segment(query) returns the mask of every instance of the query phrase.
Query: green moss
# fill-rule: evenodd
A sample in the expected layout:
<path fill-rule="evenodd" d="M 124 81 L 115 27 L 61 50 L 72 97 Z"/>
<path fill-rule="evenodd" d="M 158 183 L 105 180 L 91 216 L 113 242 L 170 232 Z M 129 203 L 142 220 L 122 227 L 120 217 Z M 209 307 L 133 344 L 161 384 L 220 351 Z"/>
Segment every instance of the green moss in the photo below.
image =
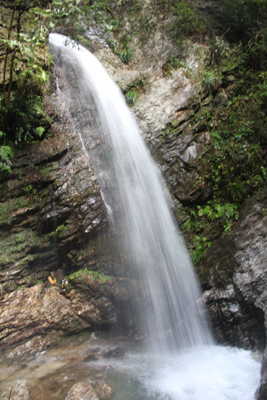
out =
<path fill-rule="evenodd" d="M 0 255 L 1 264 L 6 265 L 4 264 L 14 263 L 23 257 L 21 256 L 24 255 L 25 249 L 28 245 L 27 238 L 28 232 L 26 231 L 22 231 L 21 233 L 10 235 L 7 236 L 6 234 L 2 233 L 0 237 L 1 242 Z"/>
<path fill-rule="evenodd" d="M 49 238 L 52 239 L 56 238 L 57 237 L 64 237 L 66 234 L 68 230 L 68 226 L 66 226 L 63 224 L 58 226 L 57 226 L 56 230 L 52 231 L 49 235 Z M 70 222 L 67 219 L 66 223 Z"/>
<path fill-rule="evenodd" d="M 13 218 L 11 214 L 19 210 L 19 209 L 28 208 L 34 209 L 36 208 L 40 208 L 45 204 L 46 200 L 42 199 L 40 200 L 34 188 L 30 185 L 26 187 L 26 191 L 31 191 L 32 195 L 21 196 L 19 197 L 10 199 L 5 202 L 1 203 L 0 204 L 0 225 L 5 224 L 9 225 L 13 222 L 12 221 Z M 33 193 L 34 191 L 34 195 L 33 197 Z"/>
<path fill-rule="evenodd" d="M 3 203 L 0 203 L 0 225 L 5 224 L 9 225 L 10 224 L 11 224 L 12 219 L 10 205 L 9 201 L 7 201 Z"/>
<path fill-rule="evenodd" d="M 111 279 L 112 277 L 96 271 L 90 270 L 89 271 L 86 267 L 85 269 L 80 270 L 73 273 L 69 275 L 68 279 L 70 280 L 74 280 L 80 278 L 84 278 L 88 276 L 92 277 L 91 278 L 91 281 L 98 280 L 102 283 L 105 283 L 106 281 Z"/>
<path fill-rule="evenodd" d="M 25 283 L 24 285 L 21 285 L 17 287 L 17 290 L 19 290 L 26 287 Z"/>
<path fill-rule="evenodd" d="M 34 247 L 41 247 L 47 240 L 49 236 L 41 237 L 37 236 L 36 232 L 30 229 L 24 229 L 18 233 L 12 233 L 6 234 L 6 232 L 1 232 L 0 235 L 1 246 L 0 247 L 0 264 L 5 266 L 16 263 L 17 267 L 22 269 L 30 263 L 39 258 L 45 258 L 49 256 L 49 252 L 40 253 L 40 254 L 35 253 L 33 254 L 28 252 Z M 50 255 L 53 255 L 53 251 L 50 251 Z"/>

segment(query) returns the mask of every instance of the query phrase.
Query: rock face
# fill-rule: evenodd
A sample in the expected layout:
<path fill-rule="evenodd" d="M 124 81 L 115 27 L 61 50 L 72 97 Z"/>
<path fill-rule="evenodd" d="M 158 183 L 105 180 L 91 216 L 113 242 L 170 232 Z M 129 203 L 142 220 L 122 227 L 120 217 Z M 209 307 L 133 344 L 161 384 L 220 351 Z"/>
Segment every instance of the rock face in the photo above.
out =
<path fill-rule="evenodd" d="M 49 273 L 58 269 L 64 264 L 67 270 L 76 259 L 70 252 L 73 247 L 80 249 L 84 238 L 94 235 L 104 227 L 106 222 L 106 212 L 102 200 L 98 184 L 78 139 L 67 124 L 63 117 L 60 125 L 54 125 L 52 138 L 45 140 L 41 143 L 26 146 L 18 151 L 13 161 L 12 173 L 6 177 L 2 176 L 0 197 L 1 217 L 0 223 L 2 244 L 1 251 L 1 276 L 2 292 L 8 292 L 14 290 L 16 286 L 27 285 L 48 277 Z M 64 262 L 59 261 L 63 256 Z"/>
<path fill-rule="evenodd" d="M 137 56 L 135 47 L 135 56 L 133 61 L 127 66 L 118 63 L 114 69 L 114 55 L 109 48 L 96 49 L 95 54 L 107 69 L 110 74 L 124 92 L 141 80 L 145 81 L 145 88 L 138 98 L 132 109 L 142 131 L 144 138 L 152 153 L 157 161 L 169 188 L 176 201 L 176 207 L 180 204 L 193 204 L 196 200 L 201 201 L 210 196 L 210 189 L 200 184 L 200 172 L 198 166 L 198 160 L 205 151 L 211 140 L 210 136 L 203 123 L 203 113 L 214 98 L 201 89 L 199 74 L 210 61 L 210 52 L 207 46 L 189 42 L 185 43 L 183 47 L 179 48 L 173 44 L 170 38 L 160 34 L 160 42 L 156 39 L 159 31 L 151 31 L 149 41 L 158 43 L 153 50 L 157 55 L 157 63 L 149 63 L 151 51 L 144 52 L 146 45 L 142 43 L 140 38 L 136 40 L 135 46 L 139 45 Z M 164 59 L 173 54 L 183 61 L 181 67 L 165 75 L 164 71 Z M 199 113 L 198 123 L 192 121 L 192 117 Z M 139 50 L 142 54 L 142 58 L 140 58 Z M 203 108 L 199 111 L 203 103 Z"/>
<path fill-rule="evenodd" d="M 60 335 L 68 335 L 98 326 L 110 326 L 119 321 L 123 326 L 134 327 L 133 298 L 141 298 L 142 284 L 127 271 L 127 278 L 122 278 L 124 271 L 123 266 L 113 262 L 110 250 L 114 245 L 107 232 L 107 213 L 93 169 L 84 152 L 75 128 L 67 113 L 62 111 L 53 96 L 46 103 L 46 111 L 54 121 L 49 135 L 43 142 L 28 144 L 18 150 L 12 162 L 12 172 L 9 176 L 0 175 L 0 273 L 1 339 L 0 350 L 4 351 L 12 345 L 35 346 L 39 351 L 46 348 L 41 339 L 49 335 L 55 339 L 50 344 L 56 344 Z M 138 33 L 129 45 L 135 54 L 127 66 L 111 50 L 110 39 L 115 40 L 115 36 L 93 23 L 85 34 L 92 42 L 92 50 L 125 93 L 140 81 L 144 83 L 132 109 L 143 131 L 144 137 L 160 167 L 175 201 L 177 212 L 183 206 L 195 204 L 208 198 L 212 191 L 201 179 L 199 161 L 212 140 L 205 124 L 205 115 L 209 113 L 217 90 L 221 82 L 217 82 L 211 93 L 201 87 L 201 71 L 212 60 L 207 43 L 197 44 L 186 40 L 183 46 L 177 46 L 168 29 L 169 20 L 157 21 L 154 17 L 144 29 L 137 20 L 132 28 Z M 214 331 L 219 341 L 248 348 L 265 348 L 265 311 L 266 305 L 265 280 L 266 253 L 264 249 L 266 238 L 266 190 L 247 203 L 240 221 L 230 234 L 223 236 L 211 249 L 201 269 L 209 289 L 204 293 L 204 299 L 209 309 Z M 166 61 L 170 57 L 178 57 L 180 65 L 166 73 Z M 5 7 L 2 19 L 3 26 L 9 22 L 8 2 L 0 2 L 0 6 Z M 263 365 L 263 380 L 267 370 Z"/>
<path fill-rule="evenodd" d="M 267 197 L 267 190 L 262 191 L 248 200 L 242 212 L 240 219 L 231 232 L 225 235 L 212 246 L 207 255 L 201 269 L 210 287 L 204 294 L 205 301 L 209 308 L 215 332 L 221 341 L 247 348 L 264 348 L 265 342 L 265 334 L 264 325 L 266 318 L 265 311 L 267 302 L 266 291 L 266 283 L 267 275 L 266 271 L 267 255 L 266 249 L 267 235 L 267 219 L 266 215 Z"/>
<path fill-rule="evenodd" d="M 40 143 L 26 144 L 16 151 L 12 164 L 12 172 L 8 175 L 0 174 L 0 300 L 2 325 L 0 350 L 4 351 L 12 345 L 36 346 L 36 351 L 46 347 L 41 338 L 54 337 L 46 343 L 54 344 L 61 334 L 68 335 L 98 326 L 111 326 L 118 321 L 122 327 L 134 328 L 136 323 L 133 302 L 133 298 L 142 299 L 142 285 L 122 263 L 114 262 L 113 256 L 115 245 L 109 235 L 106 208 L 92 166 L 85 154 L 75 127 L 66 110 L 62 110 L 54 94 L 46 101 L 46 111 L 53 122 L 48 136 Z M 159 22 L 153 16 L 148 31 L 142 21 L 133 20 L 131 30 L 139 32 L 131 44 L 134 56 L 127 66 L 112 50 L 110 39 L 115 40 L 115 36 L 93 21 L 84 36 L 91 40 L 92 50 L 125 93 L 140 80 L 146 82 L 132 110 L 143 129 L 145 139 L 159 162 L 160 167 L 175 198 L 177 207 L 209 196 L 209 190 L 198 183 L 200 176 L 195 162 L 209 144 L 210 138 L 202 125 L 198 124 L 199 135 L 193 135 L 197 128 L 191 126 L 191 113 L 199 109 L 199 103 L 209 95 L 200 89 L 198 73 L 210 59 L 208 46 L 187 42 L 181 47 L 177 46 L 169 31 L 170 19 L 165 19 Z M 1 24 L 5 36 L 10 18 L 12 2 L 0 2 L 0 6 L 3 10 Z M 166 73 L 166 59 L 173 56 L 183 60 L 182 66 Z M 76 110 L 75 118 L 81 118 L 81 112 Z M 64 81 L 59 89 L 64 93 Z"/>
<path fill-rule="evenodd" d="M 101 290 L 95 285 L 91 285 L 91 290 L 95 290 L 94 294 L 91 292 L 91 297 L 86 298 L 85 294 L 77 294 L 74 289 L 66 291 L 62 290 L 58 287 L 45 288 L 43 283 L 29 288 L 17 290 L 11 294 L 6 295 L 2 304 L 2 310 L 0 321 L 2 329 L 1 334 L 1 348 L 4 349 L 16 344 L 27 341 L 45 332 L 51 336 L 59 332 L 61 336 L 70 332 L 75 333 L 92 328 L 92 326 L 116 322 L 117 318 L 117 311 L 114 306 L 103 293 L 100 295 Z M 56 344 L 56 338 L 52 343 Z"/>
<path fill-rule="evenodd" d="M 266 309 L 267 305 L 267 293 L 266 289 L 267 279 L 266 267 L 267 263 L 267 218 L 266 214 L 267 206 L 267 190 L 265 189 L 248 200 L 245 205 L 239 221 L 230 233 L 226 234 L 211 247 L 201 268 L 211 289 L 204 292 L 203 297 L 209 311 L 215 335 L 220 342 L 251 349 L 264 349 L 266 340 L 265 327 L 267 323 Z M 267 381 L 266 356 L 265 350 L 262 368 L 262 381 L 258 399 L 266 399 Z"/>
<path fill-rule="evenodd" d="M 114 274 L 113 264 L 109 260 L 110 255 L 106 250 L 108 236 L 106 231 L 107 221 L 106 210 L 94 172 L 84 152 L 79 138 L 66 114 L 56 111 L 51 99 L 46 106 L 54 120 L 49 137 L 40 143 L 29 144 L 18 150 L 12 162 L 12 172 L 8 175 L 2 175 L 0 185 L 0 235 L 1 239 L 0 260 L 0 273 L 1 341 L 0 350 L 4 351 L 12 346 L 26 343 L 29 351 L 31 346 L 38 352 L 46 346 L 41 337 L 46 338 L 48 346 L 60 342 L 60 335 L 67 335 L 95 327 L 112 325 L 122 318 L 127 325 L 134 315 L 127 315 L 129 304 L 124 307 L 125 302 L 141 290 L 140 283 L 121 278 L 113 278 Z M 120 275 L 118 265 L 116 275 Z"/>

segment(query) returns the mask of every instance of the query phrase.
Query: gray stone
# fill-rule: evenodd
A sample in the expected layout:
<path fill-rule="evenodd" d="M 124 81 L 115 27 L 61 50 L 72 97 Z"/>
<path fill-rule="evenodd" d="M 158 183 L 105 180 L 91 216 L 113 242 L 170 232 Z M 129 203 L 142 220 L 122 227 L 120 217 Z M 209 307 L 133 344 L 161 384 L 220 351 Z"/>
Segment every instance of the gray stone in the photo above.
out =
<path fill-rule="evenodd" d="M 205 277 L 205 284 L 211 288 L 202 295 L 209 310 L 212 324 L 215 334 L 220 342 L 238 346 L 249 349 L 258 349 L 262 350 L 265 346 L 266 337 L 267 315 L 267 219 L 266 211 L 267 207 L 267 189 L 264 189 L 249 199 L 244 206 L 239 220 L 233 228 L 231 232 L 221 237 L 209 250 L 201 267 L 202 273 Z M 262 377 L 261 384 L 257 393 L 258 399 L 262 400 L 266 399 L 267 387 L 267 354 L 265 349 L 261 373 Z"/>
<path fill-rule="evenodd" d="M 86 382 L 80 382 L 74 385 L 69 391 L 65 399 L 66 400 L 99 400 L 99 398 L 96 393 L 93 387 L 90 383 L 85 381 Z"/>
<path fill-rule="evenodd" d="M 111 395 L 113 391 L 112 387 L 102 380 L 94 387 L 94 388 L 100 400 L 107 400 Z"/>
<path fill-rule="evenodd" d="M 17 381 L 19 380 L 6 384 L 0 396 L 0 400 L 29 400 L 29 394 L 25 384 L 20 381 Z"/>

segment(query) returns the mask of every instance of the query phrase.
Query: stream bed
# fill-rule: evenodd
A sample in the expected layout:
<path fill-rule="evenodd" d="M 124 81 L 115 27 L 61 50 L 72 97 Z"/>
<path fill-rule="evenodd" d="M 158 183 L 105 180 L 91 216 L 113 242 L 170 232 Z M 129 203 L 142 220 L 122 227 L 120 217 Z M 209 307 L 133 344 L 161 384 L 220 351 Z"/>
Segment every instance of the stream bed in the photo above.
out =
<path fill-rule="evenodd" d="M 8 382 L 18 379 L 25 383 L 30 393 L 30 399 L 47 400 L 54 398 L 60 400 L 64 400 L 69 389 L 76 383 L 89 379 L 93 386 L 96 381 L 103 380 L 114 389 L 109 400 L 234 400 L 252 400 L 259 383 L 260 373 L 260 356 L 246 350 L 221 346 L 209 345 L 183 350 L 171 355 L 155 355 L 144 350 L 140 344 L 135 344 L 122 340 L 97 339 L 93 337 L 80 344 L 72 343 L 65 347 L 40 353 L 30 360 L 24 361 L 7 358 L 6 363 L 1 362 L 0 375 L 0 390 Z M 113 349 L 120 349 L 120 351 L 112 353 Z M 111 356 L 107 357 L 110 352 Z"/>

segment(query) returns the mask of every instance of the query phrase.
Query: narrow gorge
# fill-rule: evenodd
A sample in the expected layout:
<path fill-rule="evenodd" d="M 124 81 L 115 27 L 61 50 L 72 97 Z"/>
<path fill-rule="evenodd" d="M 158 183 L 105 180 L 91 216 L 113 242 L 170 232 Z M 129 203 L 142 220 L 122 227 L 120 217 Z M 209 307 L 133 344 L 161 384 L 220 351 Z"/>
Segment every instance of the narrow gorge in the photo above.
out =
<path fill-rule="evenodd" d="M 243 351 L 226 355 L 228 347 L 215 357 L 215 351 L 193 355 L 185 362 L 184 386 L 180 393 L 173 383 L 180 372 L 166 362 L 162 362 L 169 380 L 168 384 L 160 379 L 149 359 L 142 359 L 140 348 L 151 344 L 151 337 L 157 332 L 154 349 L 172 342 L 171 348 L 184 347 L 190 342 L 212 343 L 210 339 L 200 340 L 202 334 L 194 324 L 197 317 L 185 311 L 184 317 L 176 314 L 184 300 L 189 310 L 188 287 L 179 274 L 163 278 L 162 264 L 176 271 L 187 260 L 173 265 L 167 250 L 173 239 L 160 227 L 164 246 L 156 238 L 151 264 L 157 271 L 152 287 L 158 297 L 150 303 L 146 279 L 155 273 L 150 269 L 146 277 L 142 272 L 149 262 L 147 250 L 150 246 L 131 223 L 127 229 L 120 212 L 121 201 L 126 202 L 122 216 L 133 210 L 145 208 L 137 226 L 142 232 L 150 226 L 154 235 L 161 218 L 165 224 L 168 218 L 154 199 L 146 209 L 140 196 L 140 206 L 127 189 L 123 195 L 117 180 L 128 181 L 131 187 L 135 187 L 134 178 L 114 173 L 116 169 L 101 148 L 106 132 L 101 137 L 105 116 L 96 123 L 95 110 L 98 105 L 93 93 L 86 92 L 84 104 L 76 97 L 85 83 L 79 84 L 70 66 L 64 68 L 64 57 L 59 55 L 43 69 L 53 73 L 43 86 L 43 108 L 38 117 L 45 115 L 44 133 L 41 140 L 20 140 L 14 149 L 14 157 L 10 159 L 11 172 L 1 171 L 1 207 L 0 342 L 3 377 L 1 388 L 12 379 L 9 371 L 13 370 L 13 376 L 23 380 L 23 368 L 37 377 L 26 379 L 31 398 L 47 399 L 55 390 L 59 399 L 72 398 L 92 390 L 91 396 L 120 400 L 119 377 L 131 362 L 131 390 L 125 396 L 143 396 L 142 389 L 159 397 L 164 392 L 168 399 L 214 399 L 214 392 L 192 392 L 190 381 L 191 365 L 200 363 L 200 369 L 207 368 L 216 357 L 230 357 L 224 368 L 230 375 L 238 372 L 237 363 L 247 365 L 247 372 L 256 382 L 255 392 L 260 380 L 259 361 L 263 352 L 261 383 L 255 395 L 257 399 L 264 400 L 266 395 L 265 339 L 266 220 L 266 125 L 264 83 L 259 82 L 260 100 L 256 101 L 256 82 L 250 93 L 242 96 L 242 83 L 237 70 L 239 60 L 229 63 L 236 55 L 233 40 L 221 31 L 226 25 L 223 7 L 215 14 L 214 2 L 204 5 L 196 0 L 189 16 L 188 2 L 178 1 L 170 13 L 168 6 L 151 1 L 130 1 L 126 2 L 104 2 L 98 5 L 84 3 L 58 22 L 50 22 L 50 29 L 70 37 L 68 46 L 83 52 L 77 41 L 94 53 L 121 90 L 142 132 L 142 136 L 166 182 L 159 176 L 165 199 L 182 230 L 185 239 L 180 238 L 188 247 L 204 292 L 197 308 L 203 322 L 206 317 L 216 343 L 258 352 L 250 367 Z M 11 2 L 0 2 L 2 43 L 9 34 L 9 25 L 15 5 Z M 239 381 L 236 375 L 236 387 L 230 398 L 253 399 L 248 382 Z M 13 77 L 13 90 L 19 90 L 24 60 L 22 55 L 17 64 Z M 129 172 L 131 162 L 124 147 L 125 164 L 122 171 Z M 136 233 L 128 255 L 124 248 L 129 246 L 128 232 Z M 43 363 L 51 364 L 50 378 L 39 366 Z M 149 169 L 144 164 L 138 175 L 142 180 Z M 89 387 L 72 385 L 89 378 Z M 81 132 L 84 128 L 91 135 L 81 141 Z M 152 177 L 144 185 L 153 193 Z M 194 32 L 180 32 L 192 23 Z M 147 220 L 152 208 L 154 213 L 152 226 Z M 117 366 L 112 373 L 105 370 L 115 362 Z M 204 376 L 198 376 L 206 390 L 208 386 Z M 68 98 L 74 92 L 74 100 L 70 110 Z M 233 119 L 243 117 L 243 111 L 247 115 L 241 124 Z M 164 310 L 167 303 L 172 304 L 173 312 Z M 187 280 L 194 284 L 194 274 L 189 273 Z M 264 82 L 264 67 L 257 66 Z M 140 266 L 140 272 L 132 267 L 134 263 Z M 151 372 L 144 379 L 143 369 Z M 140 383 L 142 392 L 134 392 Z M 125 124 L 130 119 L 124 111 Z M 145 314 L 149 303 L 151 314 Z M 193 304 L 200 295 L 193 295 Z M 168 313 L 174 315 L 168 323 Z M 114 381 L 113 393 L 109 384 Z M 9 121 L 6 129 L 13 129 Z M 105 172 L 99 172 L 104 164 Z"/>

